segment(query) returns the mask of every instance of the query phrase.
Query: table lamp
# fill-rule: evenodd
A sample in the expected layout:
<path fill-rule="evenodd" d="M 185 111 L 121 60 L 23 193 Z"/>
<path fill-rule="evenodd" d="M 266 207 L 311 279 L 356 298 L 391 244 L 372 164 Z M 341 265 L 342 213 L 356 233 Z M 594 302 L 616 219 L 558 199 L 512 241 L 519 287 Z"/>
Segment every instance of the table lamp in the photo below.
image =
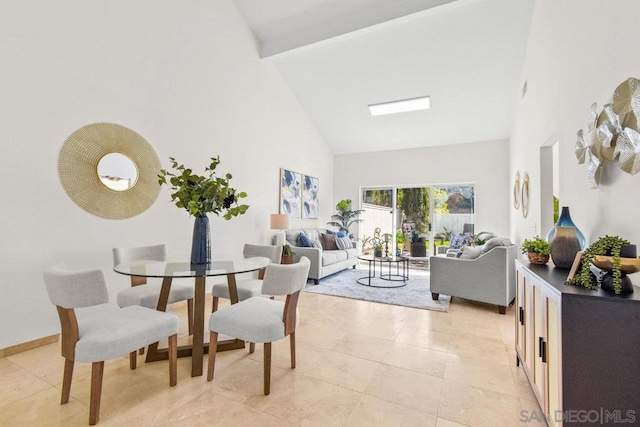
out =
<path fill-rule="evenodd" d="M 270 229 L 280 230 L 275 234 L 275 245 L 284 245 L 286 241 L 286 235 L 284 230 L 288 229 L 290 224 L 290 214 L 270 214 Z"/>

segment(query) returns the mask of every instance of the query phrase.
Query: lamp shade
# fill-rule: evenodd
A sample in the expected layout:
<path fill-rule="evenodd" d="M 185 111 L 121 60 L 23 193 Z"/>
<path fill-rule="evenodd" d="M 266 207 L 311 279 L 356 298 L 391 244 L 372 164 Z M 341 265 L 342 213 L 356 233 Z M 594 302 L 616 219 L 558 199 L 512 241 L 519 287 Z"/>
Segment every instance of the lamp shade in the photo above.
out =
<path fill-rule="evenodd" d="M 289 228 L 290 224 L 290 214 L 270 214 L 270 228 L 273 229 L 284 230 Z"/>

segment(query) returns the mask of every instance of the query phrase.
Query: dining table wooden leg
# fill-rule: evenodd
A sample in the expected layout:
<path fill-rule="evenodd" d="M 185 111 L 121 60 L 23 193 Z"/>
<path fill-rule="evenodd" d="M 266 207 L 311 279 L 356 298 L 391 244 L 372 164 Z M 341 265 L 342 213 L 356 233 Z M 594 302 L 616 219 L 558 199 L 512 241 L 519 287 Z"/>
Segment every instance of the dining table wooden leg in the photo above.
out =
<path fill-rule="evenodd" d="M 202 376 L 203 368 L 204 340 L 204 323 L 205 277 L 196 277 L 195 282 L 194 309 L 193 334 L 192 363 L 192 370 L 191 377 Z"/>

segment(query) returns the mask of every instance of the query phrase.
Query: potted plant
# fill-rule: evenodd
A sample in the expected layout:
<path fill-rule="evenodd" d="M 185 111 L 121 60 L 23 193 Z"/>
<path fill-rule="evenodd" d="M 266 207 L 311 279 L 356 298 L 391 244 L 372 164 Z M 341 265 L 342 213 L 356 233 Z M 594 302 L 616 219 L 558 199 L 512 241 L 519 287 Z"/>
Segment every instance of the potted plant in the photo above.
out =
<path fill-rule="evenodd" d="M 382 257 L 382 254 L 383 248 L 382 244 L 376 244 L 374 247 L 374 256 L 377 257 Z"/>
<path fill-rule="evenodd" d="M 191 257 L 192 264 L 205 264 L 210 265 L 210 238 L 208 213 L 213 213 L 228 220 L 245 213 L 250 206 L 238 204 L 239 199 L 248 197 L 245 192 L 240 192 L 230 186 L 231 174 L 227 173 L 223 177 L 216 175 L 216 168 L 220 163 L 219 157 L 211 157 L 211 163 L 205 170 L 205 175 L 194 174 L 192 170 L 179 163 L 172 156 L 170 159 L 173 172 L 165 169 L 161 169 L 158 179 L 159 185 L 168 184 L 172 190 L 171 199 L 178 208 L 185 209 L 190 215 L 195 217 Z"/>
<path fill-rule="evenodd" d="M 635 245 L 630 245 L 629 241 L 618 236 L 611 236 L 605 235 L 590 245 L 582 254 L 576 275 L 565 282 L 568 284 L 580 286 L 594 290 L 598 288 L 598 281 L 591 271 L 591 264 L 596 263 L 599 268 L 607 269 L 610 272 L 602 278 L 602 286 L 606 289 L 609 285 L 616 295 L 622 294 L 623 288 L 623 284 L 633 289 L 630 283 L 623 282 L 631 282 L 621 268 L 621 254 L 627 245 L 635 249 Z M 597 262 L 599 257 L 608 256 L 612 258 L 610 265 L 606 266 Z M 635 259 L 635 251 L 629 256 Z"/>
<path fill-rule="evenodd" d="M 290 245 L 286 243 L 283 247 L 282 255 L 281 260 L 281 264 L 293 264 L 294 260 L 294 253 L 293 253 Z"/>
<path fill-rule="evenodd" d="M 331 216 L 332 221 L 331 221 L 326 224 L 338 227 L 340 231 L 346 231 L 348 237 L 354 240 L 356 239 L 349 229 L 353 224 L 363 222 L 363 220 L 357 217 L 365 211 L 363 210 L 351 210 L 351 205 L 352 201 L 349 199 L 343 199 L 335 206 L 338 213 Z"/>
<path fill-rule="evenodd" d="M 531 264 L 544 265 L 548 263 L 550 254 L 551 246 L 547 241 L 543 239 L 539 236 L 535 236 L 533 239 L 525 239 L 522 244 L 521 249 L 522 254 L 528 255 L 529 260 Z"/>

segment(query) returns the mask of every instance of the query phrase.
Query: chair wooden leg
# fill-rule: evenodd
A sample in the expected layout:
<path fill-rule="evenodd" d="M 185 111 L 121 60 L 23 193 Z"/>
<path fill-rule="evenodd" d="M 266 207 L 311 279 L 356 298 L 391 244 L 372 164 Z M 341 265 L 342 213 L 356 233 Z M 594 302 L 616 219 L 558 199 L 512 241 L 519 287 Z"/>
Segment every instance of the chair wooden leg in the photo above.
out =
<path fill-rule="evenodd" d="M 61 400 L 61 404 L 65 404 L 69 402 L 71 384 L 73 373 L 74 361 L 70 359 L 65 358 L 65 363 L 63 379 L 63 383 Z"/>
<path fill-rule="evenodd" d="M 189 335 L 192 335 L 193 333 L 194 311 L 193 299 L 189 299 L 187 300 L 188 320 L 188 329 Z"/>
<path fill-rule="evenodd" d="M 177 384 L 177 333 L 168 338 L 169 362 L 169 366 L 170 384 L 171 388 Z"/>
<path fill-rule="evenodd" d="M 264 394 L 269 396 L 270 392 L 270 385 L 271 363 L 271 343 L 264 343 Z"/>
<path fill-rule="evenodd" d="M 291 368 L 295 368 L 296 366 L 296 361 L 295 342 L 295 332 L 290 333 L 290 342 L 291 362 Z"/>
<path fill-rule="evenodd" d="M 90 413 L 89 424 L 94 425 L 98 422 L 99 418 L 101 396 L 104 367 L 104 361 L 99 362 L 93 362 L 92 365 L 91 390 L 90 395 Z"/>
<path fill-rule="evenodd" d="M 130 362 L 130 369 L 132 370 L 136 369 L 137 365 L 137 351 L 134 351 L 129 354 Z"/>
<path fill-rule="evenodd" d="M 250 354 L 253 354 L 255 351 L 255 343 L 251 342 L 249 346 L 249 350 Z"/>
<path fill-rule="evenodd" d="M 207 381 L 212 381 L 214 376 L 215 361 L 217 346 L 218 333 L 211 331 L 210 334 L 208 361 Z"/>
<path fill-rule="evenodd" d="M 217 311 L 218 307 L 218 303 L 219 299 L 218 297 L 214 296 L 212 302 L 212 313 Z"/>

